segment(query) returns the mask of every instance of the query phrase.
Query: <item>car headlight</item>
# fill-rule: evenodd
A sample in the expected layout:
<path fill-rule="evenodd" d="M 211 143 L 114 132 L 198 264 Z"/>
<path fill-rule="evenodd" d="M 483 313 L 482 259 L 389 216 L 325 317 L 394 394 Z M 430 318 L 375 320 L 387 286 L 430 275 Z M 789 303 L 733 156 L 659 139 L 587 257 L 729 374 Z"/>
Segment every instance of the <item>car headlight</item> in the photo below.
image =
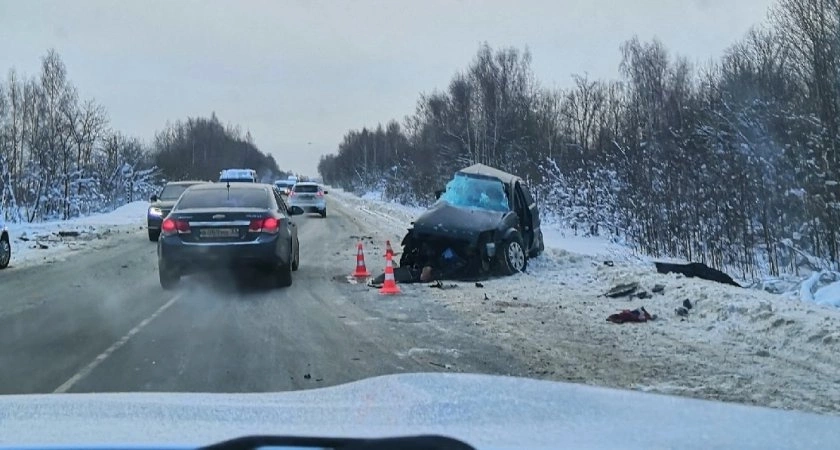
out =
<path fill-rule="evenodd" d="M 153 216 L 162 216 L 162 211 L 161 209 L 156 207 L 149 208 L 148 215 Z"/>

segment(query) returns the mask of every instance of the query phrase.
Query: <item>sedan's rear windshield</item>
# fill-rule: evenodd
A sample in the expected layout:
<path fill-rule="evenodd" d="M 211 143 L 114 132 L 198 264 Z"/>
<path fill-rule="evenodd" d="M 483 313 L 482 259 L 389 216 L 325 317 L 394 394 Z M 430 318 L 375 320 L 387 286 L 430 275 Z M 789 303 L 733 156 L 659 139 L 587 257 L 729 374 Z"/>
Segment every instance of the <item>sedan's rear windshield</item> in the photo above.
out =
<path fill-rule="evenodd" d="M 190 185 L 166 185 L 162 191 L 159 197 L 162 200 L 177 200 L 181 195 Z"/>
<path fill-rule="evenodd" d="M 270 203 L 268 193 L 263 189 L 207 189 L 195 190 L 184 193 L 177 205 L 177 209 L 229 207 L 234 208 L 253 208 L 270 209 Z"/>
<path fill-rule="evenodd" d="M 295 185 L 294 190 L 295 192 L 304 193 L 315 193 L 319 190 L 317 185 Z"/>

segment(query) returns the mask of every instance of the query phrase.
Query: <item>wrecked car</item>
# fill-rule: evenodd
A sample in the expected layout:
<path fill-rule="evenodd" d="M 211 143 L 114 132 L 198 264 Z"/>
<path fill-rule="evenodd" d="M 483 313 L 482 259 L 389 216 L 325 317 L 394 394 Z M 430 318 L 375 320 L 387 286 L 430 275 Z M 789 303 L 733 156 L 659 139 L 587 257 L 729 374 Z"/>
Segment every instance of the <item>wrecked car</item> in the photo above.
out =
<path fill-rule="evenodd" d="M 538 206 L 524 181 L 516 176 L 482 164 L 475 164 L 456 173 L 443 191 L 436 192 L 438 201 L 415 220 L 402 242 L 403 250 L 399 267 L 412 268 L 415 273 L 421 273 L 421 281 L 445 278 L 466 278 L 496 274 L 509 275 L 526 270 L 529 258 L 538 256 L 544 249 Z"/>

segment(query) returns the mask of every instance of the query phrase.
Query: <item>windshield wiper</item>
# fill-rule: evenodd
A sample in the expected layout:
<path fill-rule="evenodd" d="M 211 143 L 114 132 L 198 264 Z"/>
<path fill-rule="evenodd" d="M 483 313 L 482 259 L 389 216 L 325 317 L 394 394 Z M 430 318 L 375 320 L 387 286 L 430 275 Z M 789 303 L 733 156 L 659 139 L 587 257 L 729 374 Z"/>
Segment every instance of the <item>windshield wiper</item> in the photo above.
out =
<path fill-rule="evenodd" d="M 247 436 L 217 443 L 200 448 L 206 450 L 256 450 L 261 447 L 296 447 L 345 450 L 475 450 L 473 447 L 461 441 L 448 437 L 432 435 L 422 435 L 388 438 L 332 438 L 281 436 Z"/>

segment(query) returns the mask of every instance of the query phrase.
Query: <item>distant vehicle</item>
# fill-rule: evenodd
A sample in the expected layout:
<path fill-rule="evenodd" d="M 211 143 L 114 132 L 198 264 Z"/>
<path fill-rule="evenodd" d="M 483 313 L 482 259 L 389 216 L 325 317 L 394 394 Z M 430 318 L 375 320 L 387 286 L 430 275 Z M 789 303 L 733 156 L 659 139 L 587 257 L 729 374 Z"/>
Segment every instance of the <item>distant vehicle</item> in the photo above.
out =
<path fill-rule="evenodd" d="M 183 193 L 171 212 L 162 223 L 158 248 L 159 282 L 164 289 L 173 289 L 183 275 L 203 270 L 221 268 L 258 270 L 276 277 L 276 284 L 284 287 L 292 284 L 292 271 L 299 269 L 300 253 L 297 227 L 291 216 L 303 214 L 301 207 L 288 207 L 272 185 L 257 183 L 213 183 L 190 187 Z"/>
<path fill-rule="evenodd" d="M 277 180 L 274 184 L 276 188 L 280 191 L 281 195 L 288 196 L 291 191 L 292 187 L 294 186 L 295 182 L 290 180 Z"/>
<path fill-rule="evenodd" d="M 9 264 L 11 256 L 11 249 L 10 238 L 9 233 L 1 213 L 0 214 L 0 269 L 5 269 Z"/>
<path fill-rule="evenodd" d="M 220 172 L 219 182 L 245 182 L 258 183 L 256 170 L 250 169 L 225 169 Z"/>
<path fill-rule="evenodd" d="M 158 240 L 161 230 L 161 224 L 164 218 L 168 215 L 175 203 L 183 192 L 192 185 L 206 183 L 202 181 L 181 181 L 167 183 L 163 189 L 159 194 L 152 195 L 150 199 L 151 203 L 147 212 L 147 224 L 149 240 L 154 242 Z"/>
<path fill-rule="evenodd" d="M 322 218 L 326 217 L 327 213 L 325 196 L 328 192 L 323 189 L 319 184 L 310 182 L 298 182 L 293 187 L 288 197 L 290 205 L 302 208 L 305 212 L 316 213 L 320 214 Z"/>
<path fill-rule="evenodd" d="M 399 267 L 432 268 L 435 278 L 469 276 L 494 272 L 506 275 L 524 271 L 527 266 L 528 258 L 538 256 L 544 249 L 543 236 L 540 226 L 539 211 L 531 193 L 522 178 L 482 164 L 475 164 L 456 173 L 445 190 L 436 192 L 438 201 L 414 221 L 412 227 L 402 241 L 403 251 Z"/>

